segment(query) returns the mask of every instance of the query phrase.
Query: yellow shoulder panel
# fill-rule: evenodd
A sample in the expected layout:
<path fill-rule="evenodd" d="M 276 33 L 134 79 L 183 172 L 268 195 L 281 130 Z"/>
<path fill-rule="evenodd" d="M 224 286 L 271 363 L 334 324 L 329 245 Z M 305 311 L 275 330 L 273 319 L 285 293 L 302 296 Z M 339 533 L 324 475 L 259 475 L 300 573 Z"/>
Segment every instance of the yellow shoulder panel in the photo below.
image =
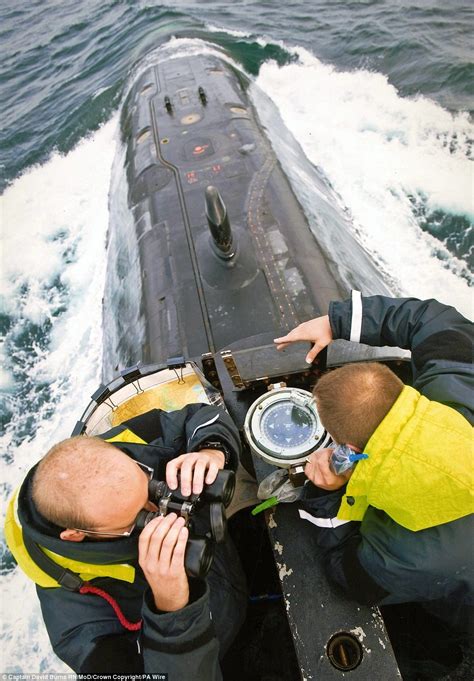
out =
<path fill-rule="evenodd" d="M 6 515 L 5 528 L 5 535 L 8 546 L 19 566 L 26 575 L 41 587 L 50 588 L 59 587 L 59 583 L 42 570 L 31 558 L 23 542 L 23 532 L 16 513 L 16 508 L 18 489 L 10 501 Z M 43 548 L 44 552 L 59 565 L 78 573 L 83 580 L 88 581 L 98 577 L 108 577 L 131 583 L 135 580 L 135 568 L 129 564 L 111 565 L 103 565 L 91 564 L 67 558 Z"/>
<path fill-rule="evenodd" d="M 106 441 L 111 443 L 114 442 L 127 442 L 132 443 L 147 444 L 146 441 L 141 438 L 130 430 L 129 429 L 125 429 L 118 434 L 110 438 L 107 438 Z"/>

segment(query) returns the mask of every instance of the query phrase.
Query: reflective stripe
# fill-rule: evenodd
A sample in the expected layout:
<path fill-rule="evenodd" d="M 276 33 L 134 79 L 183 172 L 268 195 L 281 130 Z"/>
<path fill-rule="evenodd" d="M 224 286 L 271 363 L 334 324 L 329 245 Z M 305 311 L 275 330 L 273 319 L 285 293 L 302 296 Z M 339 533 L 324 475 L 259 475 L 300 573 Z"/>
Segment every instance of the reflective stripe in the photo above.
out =
<path fill-rule="evenodd" d="M 352 294 L 352 316 L 351 325 L 350 336 L 349 340 L 353 342 L 360 342 L 361 335 L 362 319 L 362 300 L 360 291 L 353 290 L 351 296 Z"/>
<path fill-rule="evenodd" d="M 215 422 L 219 418 L 219 414 L 218 414 L 213 417 L 213 418 L 206 422 L 197 426 L 188 440 L 188 445 L 198 430 Z"/>
<path fill-rule="evenodd" d="M 312 516 L 311 514 L 303 510 L 299 510 L 299 514 L 302 519 L 307 520 L 313 524 L 319 527 L 330 528 L 335 528 L 342 525 L 352 521 L 348 520 L 341 520 L 336 517 L 332 518 L 320 518 Z"/>

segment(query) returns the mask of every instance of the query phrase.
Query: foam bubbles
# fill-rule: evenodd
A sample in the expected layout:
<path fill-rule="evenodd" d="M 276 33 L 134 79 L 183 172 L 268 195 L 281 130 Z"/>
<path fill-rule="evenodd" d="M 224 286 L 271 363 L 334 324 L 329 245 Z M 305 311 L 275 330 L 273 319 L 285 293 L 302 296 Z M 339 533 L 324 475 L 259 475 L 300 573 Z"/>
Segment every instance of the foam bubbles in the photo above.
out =
<path fill-rule="evenodd" d="M 45 673 L 69 673 L 73 671 L 53 653 L 41 617 L 34 583 L 26 578 L 18 570 L 4 578 L 2 600 L 2 607 L 8 616 L 2 618 L 1 632 L 2 640 L 2 659 L 5 672 L 21 674 L 26 672 Z"/>
<path fill-rule="evenodd" d="M 9 317 L 10 326 L 6 341 L 8 351 L 14 354 L 15 379 L 21 378 L 22 370 L 28 373 L 29 380 L 50 384 L 48 403 L 57 394 L 59 413 L 63 413 L 61 404 L 69 392 L 66 387 L 73 377 L 77 380 L 74 393 L 79 395 L 84 376 L 97 380 L 101 353 L 101 305 L 106 259 L 105 240 L 108 218 L 108 191 L 115 144 L 114 138 L 117 122 L 115 118 L 91 137 L 84 140 L 65 157 L 55 153 L 46 164 L 31 169 L 11 185 L 0 199 L 6 227 L 2 291 L 5 311 Z M 58 422 L 63 420 L 55 415 L 50 418 Z M 28 403 L 29 395 L 23 398 Z"/>
<path fill-rule="evenodd" d="M 108 196 L 111 170 L 116 144 L 117 116 L 65 156 L 55 154 L 42 166 L 32 168 L 10 186 L 1 198 L 0 206 L 6 227 L 2 292 L 9 325 L 3 350 L 9 354 L 4 375 L 4 412 L 10 412 L 12 419 L 0 441 L 4 480 L 2 506 L 30 468 L 53 444 L 69 435 L 89 397 L 100 382 L 102 346 L 102 301 L 106 263 L 106 237 L 108 222 Z M 18 656 L 18 650 L 27 650 L 28 669 L 37 672 L 60 672 L 69 670 L 53 653 L 45 630 L 33 584 L 16 568 L 2 580 L 2 606 L 9 616 L 3 618 L 1 639 L 4 672 L 23 672 L 23 661 Z"/>
<path fill-rule="evenodd" d="M 284 122 L 301 146 L 310 161 L 321 168 L 353 216 L 354 230 L 369 251 L 376 252 L 403 293 L 423 298 L 432 296 L 453 304 L 467 315 L 471 314 L 471 297 L 467 282 L 459 275 L 466 274 L 465 263 L 451 255 L 438 240 L 421 230 L 413 212 L 413 200 L 422 196 L 430 209 L 440 208 L 444 211 L 472 215 L 471 164 L 469 157 L 469 140 L 473 137 L 474 129 L 465 113 L 453 115 L 435 103 L 422 97 L 408 99 L 401 97 L 384 75 L 367 71 L 341 72 L 323 63 L 303 49 L 297 49 L 301 61 L 280 67 L 274 61 L 263 64 L 256 83 L 275 103 Z"/>
<path fill-rule="evenodd" d="M 225 33 L 234 37 L 241 38 L 247 38 L 251 37 L 251 33 L 239 30 L 222 27 L 211 24 L 206 24 L 205 27 L 206 31 L 213 33 Z"/>

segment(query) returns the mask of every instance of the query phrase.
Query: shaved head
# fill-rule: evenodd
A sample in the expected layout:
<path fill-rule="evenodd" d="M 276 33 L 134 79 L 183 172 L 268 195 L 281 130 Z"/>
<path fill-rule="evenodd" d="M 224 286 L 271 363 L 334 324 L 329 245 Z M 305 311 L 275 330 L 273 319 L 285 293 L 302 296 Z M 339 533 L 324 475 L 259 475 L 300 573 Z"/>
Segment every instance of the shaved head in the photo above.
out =
<path fill-rule="evenodd" d="M 98 438 L 78 436 L 63 441 L 53 446 L 38 465 L 33 478 L 33 500 L 39 512 L 48 520 L 63 528 L 83 528 L 94 529 L 102 516 L 114 501 L 125 495 L 128 485 L 140 471 L 133 461 L 116 447 Z"/>

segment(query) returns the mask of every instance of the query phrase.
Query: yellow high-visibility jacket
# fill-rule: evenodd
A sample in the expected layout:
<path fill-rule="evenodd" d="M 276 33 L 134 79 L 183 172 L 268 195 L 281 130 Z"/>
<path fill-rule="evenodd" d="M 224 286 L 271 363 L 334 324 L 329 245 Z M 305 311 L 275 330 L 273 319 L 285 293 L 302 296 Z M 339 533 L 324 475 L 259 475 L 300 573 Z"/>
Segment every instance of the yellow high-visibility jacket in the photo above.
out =
<path fill-rule="evenodd" d="M 370 439 L 365 449 L 369 458 L 358 463 L 350 479 L 338 513 L 338 518 L 346 520 L 362 520 L 369 505 L 382 510 L 399 524 L 411 530 L 416 531 L 449 522 L 470 514 L 473 510 L 473 429 L 465 418 L 452 408 L 427 399 L 412 387 L 405 386 L 399 397 Z"/>
<path fill-rule="evenodd" d="M 370 296 L 366 297 L 354 291 L 349 300 L 332 302 L 328 311 L 333 337 L 374 346 L 395 346 L 411 350 L 411 370 L 414 389 L 406 387 L 365 447 L 370 458 L 358 462 L 346 487 L 331 493 L 314 493 L 309 487 L 307 498 L 301 502 L 304 517 L 318 526 L 317 542 L 329 574 L 353 599 L 366 604 L 423 602 L 438 603 L 437 615 L 462 628 L 473 601 L 474 587 L 472 489 L 472 432 L 470 424 L 474 425 L 474 373 L 472 362 L 474 326 L 456 310 L 437 301 Z"/>

